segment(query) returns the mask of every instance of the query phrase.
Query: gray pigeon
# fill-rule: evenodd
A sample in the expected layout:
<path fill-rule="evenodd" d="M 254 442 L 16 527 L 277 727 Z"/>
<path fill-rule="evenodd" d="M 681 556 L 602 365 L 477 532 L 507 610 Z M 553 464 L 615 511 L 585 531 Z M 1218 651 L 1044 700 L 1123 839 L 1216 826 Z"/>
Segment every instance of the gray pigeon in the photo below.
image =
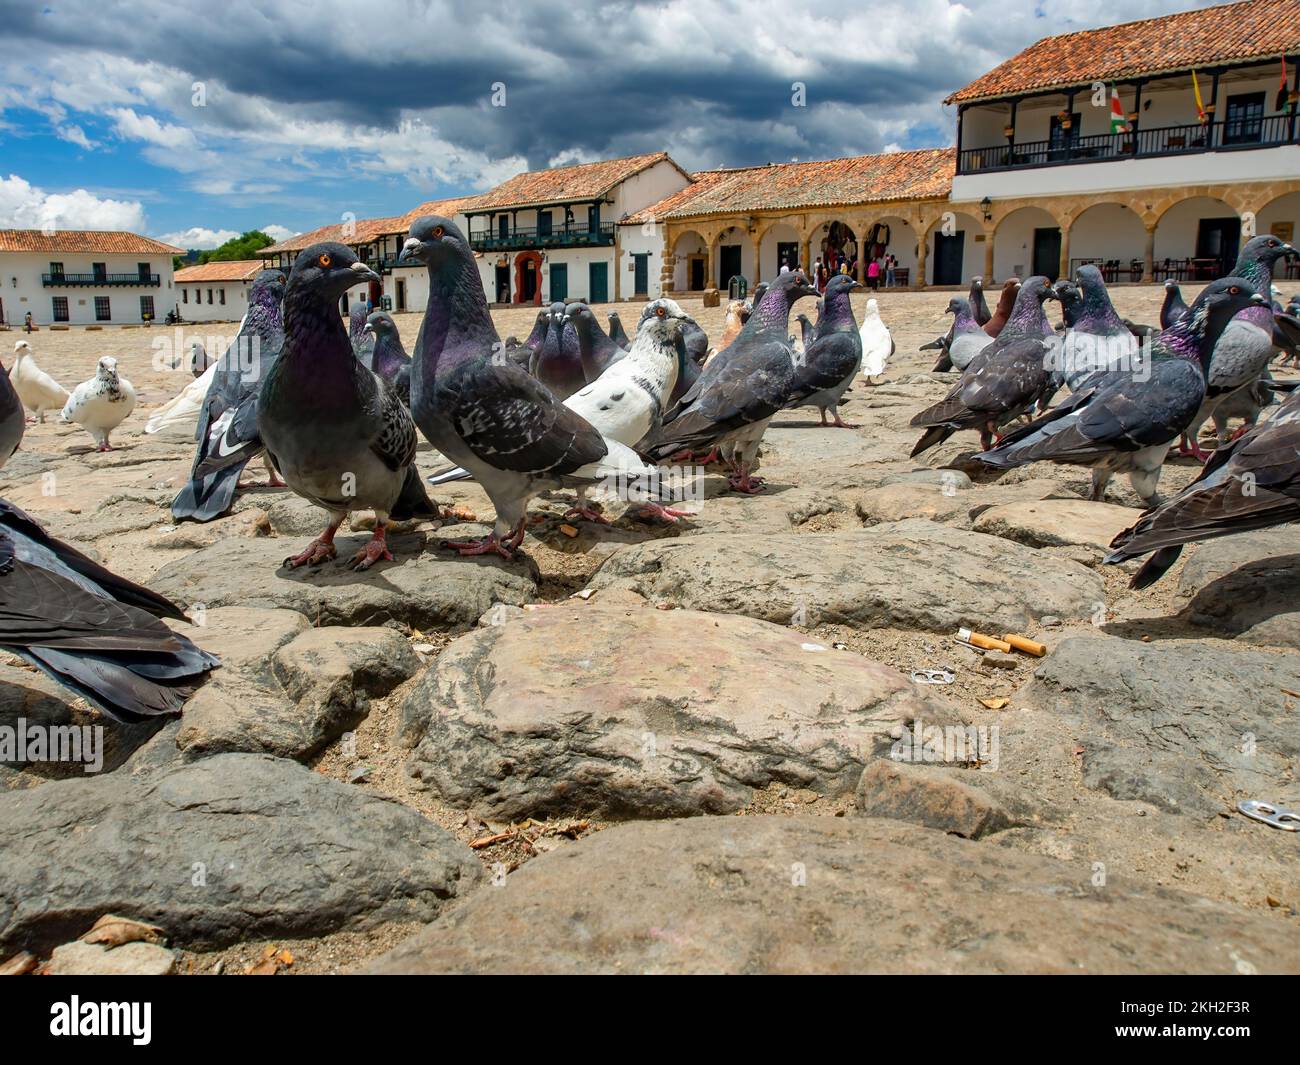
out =
<path fill-rule="evenodd" d="M 681 452 L 721 449 L 734 468 L 728 483 L 734 492 L 753 493 L 763 490 L 763 480 L 750 476 L 761 440 L 773 416 L 791 399 L 794 373 L 793 351 L 789 341 L 788 320 L 795 300 L 818 293 L 801 269 L 782 274 L 770 286 L 735 340 L 709 362 L 698 380 L 665 417 L 663 427 L 645 440 L 642 451 L 655 461 L 664 461 Z"/>
<path fill-rule="evenodd" d="M 624 329 L 618 311 L 612 311 L 608 313 L 609 327 L 608 333 L 610 338 L 621 348 L 626 351 L 630 349 L 632 342 Z"/>
<path fill-rule="evenodd" d="M 1137 495 L 1148 506 L 1158 505 L 1157 487 L 1164 459 L 1174 440 L 1196 414 L 1205 392 L 1205 369 L 1216 341 L 1234 314 L 1263 300 L 1243 278 L 1226 278 L 1204 288 L 1186 317 L 1160 334 L 1152 346 L 1150 357 L 1137 366 L 1101 372 L 1049 413 L 1007 435 L 999 446 L 976 457 L 995 468 L 1006 469 L 1041 460 L 1093 468 L 1091 499 L 1100 501 L 1114 472 L 1127 473 Z"/>
<path fill-rule="evenodd" d="M 801 313 L 795 316 L 800 328 L 800 334 L 798 339 L 804 350 L 812 343 L 815 335 L 815 328 L 813 323 L 806 314 Z"/>
<path fill-rule="evenodd" d="M 371 313 L 363 330 L 374 339 L 369 367 L 390 385 L 408 408 L 410 403 L 410 372 L 411 358 L 404 350 L 397 325 L 392 316 L 381 310 Z"/>
<path fill-rule="evenodd" d="M 968 304 L 971 315 L 978 326 L 983 327 L 993 317 L 987 304 L 983 288 L 982 277 L 973 277 L 970 287 L 968 299 Z"/>
<path fill-rule="evenodd" d="M 1172 279 L 1167 279 L 1165 283 L 1165 295 L 1160 312 L 1159 318 L 1161 330 L 1166 329 L 1186 315 L 1188 308 L 1182 296 L 1178 283 Z"/>
<path fill-rule="evenodd" d="M 372 335 L 366 333 L 365 326 L 368 316 L 363 303 L 356 303 L 349 310 L 349 340 L 356 357 L 362 360 L 363 364 L 369 365 L 369 358 L 374 339 Z"/>
<path fill-rule="evenodd" d="M 975 357 L 995 341 L 981 327 L 967 300 L 960 297 L 954 297 L 949 302 L 947 312 L 955 315 L 947 346 L 947 353 L 952 368 L 964 371 Z"/>
<path fill-rule="evenodd" d="M 0 648 L 19 656 L 117 721 L 136 722 L 177 712 L 219 660 L 164 624 L 160 619 L 188 620 L 178 607 L 165 597 L 116 575 L 68 545 L 50 537 L 38 523 L 16 507 L 0 499 Z"/>
<path fill-rule="evenodd" d="M 1055 350 L 1057 364 L 1052 367 L 1056 381 L 1072 392 L 1097 373 L 1132 364 L 1138 350 L 1138 340 L 1113 308 L 1100 269 L 1090 264 L 1079 267 L 1073 287 L 1059 282 L 1057 294 L 1062 303 L 1067 328 L 1060 344 Z"/>
<path fill-rule="evenodd" d="M 557 302 L 551 305 L 551 323 L 543 345 L 532 365 L 533 376 L 544 385 L 561 401 L 583 387 L 587 382 L 583 367 L 578 337 L 572 322 L 567 320 L 565 305 Z"/>
<path fill-rule="evenodd" d="M 1232 276 L 1245 279 L 1263 298 L 1261 303 L 1251 305 L 1230 322 L 1219 337 L 1208 369 L 1204 402 L 1184 434 L 1180 451 L 1204 460 L 1208 455 L 1198 444 L 1200 427 L 1212 416 L 1215 406 L 1233 392 L 1252 385 L 1267 367 L 1277 349 L 1274 339 L 1275 321 L 1270 299 L 1273 266 L 1281 257 L 1298 254 L 1293 247 L 1270 235 L 1261 235 L 1248 240 L 1240 254 Z"/>
<path fill-rule="evenodd" d="M 1195 481 L 1157 508 L 1146 512 L 1134 525 L 1116 536 L 1104 561 L 1113 564 L 1154 552 L 1134 577 L 1129 586 L 1140 589 L 1157 581 L 1176 561 L 1186 543 L 1300 520 L 1300 392 L 1293 394 L 1269 420 L 1233 442 L 1217 448 Z"/>
<path fill-rule="evenodd" d="M 571 323 L 577 337 L 581 362 L 586 384 L 594 383 L 609 367 L 626 355 L 625 351 L 616 344 L 605 334 L 590 307 L 582 303 L 568 304 L 565 313 L 566 322 Z"/>
<path fill-rule="evenodd" d="M 196 432 L 197 443 L 190 478 L 171 503 L 174 520 L 210 521 L 228 512 L 233 502 L 240 477 L 247 463 L 264 451 L 257 429 L 257 403 L 262 381 L 279 354 L 284 338 L 281 305 L 287 280 L 283 272 L 276 269 L 261 270 L 250 287 L 248 308 L 235 339 L 220 360 L 201 407 Z M 280 486 L 272 468 L 270 486 Z"/>
<path fill-rule="evenodd" d="M 1019 286 L 1014 305 L 997 338 L 974 357 L 955 386 L 943 400 L 911 418 L 910 425 L 927 429 L 910 452 L 913 458 L 947 439 L 962 428 L 978 430 L 983 450 L 990 448 L 996 430 L 1033 406 L 1052 385 L 1047 365 L 1056 339 L 1042 307 L 1044 300 L 1056 297 L 1046 277 L 1031 277 Z"/>
<path fill-rule="evenodd" d="M 792 386 L 794 397 L 786 405 L 786 410 L 813 405 L 820 410 L 822 427 L 855 428 L 842 420 L 837 406 L 863 366 L 863 343 L 851 304 L 850 293 L 861 286 L 851 275 L 837 274 L 827 284 L 821 302 L 821 311 L 813 334 L 806 333 L 805 348 L 796 360 Z M 827 423 L 827 409 L 833 414 L 833 422 Z"/>
<path fill-rule="evenodd" d="M 474 255 L 460 229 L 448 218 L 429 214 L 413 222 L 399 261 L 404 263 L 423 262 L 429 271 L 429 298 L 416 347 L 412 369 L 412 413 L 422 432 L 442 455 L 468 472 L 486 491 L 497 513 L 492 535 L 480 541 L 453 541 L 446 544 L 464 555 L 496 553 L 510 559 L 524 537 L 529 499 L 543 490 L 627 484 L 632 479 L 653 479 L 657 472 L 644 464 L 630 447 L 606 438 L 544 385 L 508 361 L 492 358 L 500 345 L 487 305 Z"/>
<path fill-rule="evenodd" d="M 0 372 L 0 442 L 0 468 L 4 465 L 18 448 L 24 435 L 26 417 L 23 405 L 10 379 L 9 372 Z"/>
<path fill-rule="evenodd" d="M 372 540 L 348 562 L 351 567 L 363 571 L 379 560 L 393 560 L 385 542 L 389 518 L 438 517 L 414 468 L 417 439 L 411 415 L 391 387 L 355 357 L 337 311 L 337 299 L 358 281 L 379 279 L 346 245 L 326 241 L 300 252 L 290 275 L 284 300 L 285 341 L 279 358 L 264 377 L 257 409 L 257 425 L 268 452 L 290 488 L 326 511 L 329 520 L 325 531 L 297 555 L 285 559 L 285 566 L 317 565 L 337 554 L 333 536 L 351 511 L 369 509 L 376 513 Z"/>

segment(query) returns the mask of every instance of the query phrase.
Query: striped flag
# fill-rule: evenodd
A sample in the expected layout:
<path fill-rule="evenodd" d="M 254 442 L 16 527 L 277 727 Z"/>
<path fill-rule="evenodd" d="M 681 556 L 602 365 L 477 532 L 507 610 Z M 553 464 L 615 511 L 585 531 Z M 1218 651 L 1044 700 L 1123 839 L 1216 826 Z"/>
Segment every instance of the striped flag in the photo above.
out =
<path fill-rule="evenodd" d="M 1129 132 L 1129 126 L 1122 107 L 1117 89 L 1113 83 L 1111 88 L 1110 107 L 1111 112 L 1110 121 L 1112 134 Z"/>
<path fill-rule="evenodd" d="M 1192 75 L 1195 103 L 1199 120 L 1203 125 L 1206 121 L 1208 116 L 1205 110 L 1195 69 L 1192 69 Z"/>

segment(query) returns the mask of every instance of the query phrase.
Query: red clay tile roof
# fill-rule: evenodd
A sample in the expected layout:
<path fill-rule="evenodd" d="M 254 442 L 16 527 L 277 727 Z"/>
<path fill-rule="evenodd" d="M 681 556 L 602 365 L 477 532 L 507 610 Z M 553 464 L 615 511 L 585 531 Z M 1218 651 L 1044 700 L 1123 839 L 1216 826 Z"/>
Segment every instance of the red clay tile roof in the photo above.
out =
<path fill-rule="evenodd" d="M 306 233 L 296 235 L 259 251 L 258 255 L 271 256 L 282 252 L 296 253 L 316 243 L 332 241 L 353 245 L 365 244 L 387 235 L 405 234 L 415 219 L 427 214 L 437 214 L 450 217 L 463 211 L 466 206 L 475 202 L 479 197 L 467 196 L 427 201 L 401 215 L 354 221 L 350 232 L 345 233 L 346 224 L 341 222 L 321 227 Z"/>
<path fill-rule="evenodd" d="M 696 173 L 692 185 L 627 219 L 625 225 L 650 220 L 677 219 L 765 210 L 794 210 L 813 207 L 844 206 L 901 200 L 944 199 L 950 194 L 956 153 L 950 148 L 876 154 L 832 160 L 769 165 L 751 168 Z"/>
<path fill-rule="evenodd" d="M 947 98 L 945 103 L 963 103 L 1015 94 L 1137 76 L 1178 72 L 1227 62 L 1294 55 L 1300 52 L 1300 0 L 1246 0 L 1246 2 L 1194 10 L 1158 18 L 1044 38 Z"/>
<path fill-rule="evenodd" d="M 229 281 L 249 281 L 268 265 L 261 259 L 248 260 L 220 261 L 187 267 L 177 271 L 174 276 L 176 283 L 187 283 Z"/>
<path fill-rule="evenodd" d="M 478 199 L 473 210 L 512 208 L 590 200 L 604 196 L 621 182 L 662 161 L 666 161 L 681 170 L 665 151 L 642 155 L 524 173 L 515 176 Z"/>
<path fill-rule="evenodd" d="M 0 229 L 0 252 L 50 252 L 159 255 L 185 254 L 185 250 L 150 238 L 123 231 L 57 231 L 47 234 L 40 230 L 12 229 Z"/>

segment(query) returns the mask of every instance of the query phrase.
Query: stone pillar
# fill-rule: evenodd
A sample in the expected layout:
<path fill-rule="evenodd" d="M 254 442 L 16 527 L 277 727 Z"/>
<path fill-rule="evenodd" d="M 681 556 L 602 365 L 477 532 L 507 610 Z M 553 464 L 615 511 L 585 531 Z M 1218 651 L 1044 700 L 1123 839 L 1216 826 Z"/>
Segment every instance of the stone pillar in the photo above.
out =
<path fill-rule="evenodd" d="M 705 251 L 705 291 L 718 288 L 715 274 L 714 246 L 711 240 L 706 246 Z"/>
<path fill-rule="evenodd" d="M 811 246 L 811 240 L 807 239 L 802 242 L 801 249 L 800 266 L 806 271 L 810 270 L 812 261 Z"/>
<path fill-rule="evenodd" d="M 994 283 L 994 236 L 992 232 L 985 232 L 983 285 L 988 289 Z"/>
<path fill-rule="evenodd" d="M 613 299 L 616 303 L 621 301 L 621 279 L 622 275 L 621 250 L 621 239 L 620 228 L 616 223 L 614 231 L 613 270 L 614 274 L 613 293 Z"/>
<path fill-rule="evenodd" d="M 1069 265 L 1070 239 L 1070 228 L 1067 226 L 1061 226 L 1061 242 L 1060 255 L 1058 269 L 1058 278 L 1068 278 L 1070 275 Z"/>
<path fill-rule="evenodd" d="M 1144 282 L 1150 284 L 1155 284 L 1154 272 L 1156 224 L 1146 225 L 1146 236 L 1144 252 L 1145 267 Z"/>
<path fill-rule="evenodd" d="M 927 286 L 926 277 L 928 250 L 928 233 L 924 233 L 922 228 L 923 235 L 918 239 L 917 254 L 916 276 L 913 280 L 913 286 L 922 290 Z"/>

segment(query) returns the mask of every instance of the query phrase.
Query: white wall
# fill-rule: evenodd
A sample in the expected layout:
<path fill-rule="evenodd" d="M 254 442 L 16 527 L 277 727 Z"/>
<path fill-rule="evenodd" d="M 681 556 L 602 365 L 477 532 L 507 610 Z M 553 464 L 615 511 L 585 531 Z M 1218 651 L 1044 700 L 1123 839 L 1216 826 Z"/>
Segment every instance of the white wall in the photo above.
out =
<path fill-rule="evenodd" d="M 994 279 L 1004 279 L 1013 275 L 1023 278 L 1033 274 L 1033 231 L 1038 228 L 1055 228 L 1059 225 L 1047 212 L 1039 208 L 1031 207 L 1017 210 L 1001 221 L 994 237 Z M 973 270 L 976 275 L 982 271 L 982 263 Z M 984 245 L 980 244 L 979 253 L 982 259 Z"/>
<path fill-rule="evenodd" d="M 175 281 L 174 285 L 173 298 L 185 320 L 195 322 L 218 321 L 239 321 L 247 310 L 249 284 L 242 281 L 196 282 Z M 165 309 L 159 317 L 165 317 Z"/>
<path fill-rule="evenodd" d="M 634 254 L 648 254 L 646 300 L 652 300 L 661 296 L 661 278 L 663 259 L 663 225 L 657 222 L 640 225 L 625 225 L 618 228 L 620 251 L 619 269 L 622 300 L 635 300 L 634 286 Z"/>
<path fill-rule="evenodd" d="M 1276 199 L 1260 211 L 1256 220 L 1256 229 L 1258 233 L 1274 233 L 1279 224 L 1289 224 L 1291 228 L 1290 242 L 1295 246 L 1300 247 L 1296 242 L 1300 237 L 1300 192 L 1292 192 Z"/>
<path fill-rule="evenodd" d="M 1157 227 L 1154 243 L 1154 259 L 1158 265 L 1166 259 L 1186 259 L 1195 255 L 1199 221 L 1204 218 L 1225 217 L 1235 216 L 1235 210 L 1220 201 L 1204 197 L 1197 197 L 1175 204 L 1161 218 Z"/>
<path fill-rule="evenodd" d="M 955 228 L 964 233 L 961 285 L 968 285 L 971 279 L 984 274 L 984 242 L 975 239 L 983 233 L 983 227 L 976 217 L 962 212 L 955 212 Z M 939 231 L 937 227 L 927 235 L 927 283 L 933 284 L 936 263 L 934 234 Z"/>
<path fill-rule="evenodd" d="M 1124 265 L 1134 259 L 1143 260 L 1145 253 L 1145 229 L 1142 222 L 1132 210 L 1117 204 L 1100 204 L 1086 210 L 1075 219 L 1070 230 L 1069 259 L 1095 258 L 1106 260 L 1117 259 Z"/>
<path fill-rule="evenodd" d="M 154 301 L 154 321 L 162 321 L 174 302 L 172 257 L 140 254 L 76 254 L 68 252 L 0 253 L 0 293 L 5 321 L 19 327 L 30 310 L 37 325 L 50 325 L 53 321 L 52 296 L 62 296 L 68 299 L 69 324 L 137 324 L 142 322 L 140 296 L 152 296 Z M 49 273 L 51 261 L 62 262 L 64 274 L 91 274 L 95 261 L 104 263 L 108 274 L 136 274 L 138 263 L 149 262 L 151 273 L 159 275 L 158 286 L 114 285 L 43 285 L 42 275 Z M 111 319 L 98 323 L 95 314 L 95 297 L 109 297 Z"/>
<path fill-rule="evenodd" d="M 685 188 L 689 181 L 676 167 L 666 161 L 661 161 L 621 183 L 614 191 L 613 204 L 607 205 L 608 213 L 602 208 L 602 221 L 612 220 L 616 221 L 641 210 Z"/>
<path fill-rule="evenodd" d="M 672 252 L 675 257 L 673 280 L 673 292 L 687 292 L 689 279 L 687 257 L 706 253 L 706 246 L 699 234 L 691 231 L 679 236 Z M 710 284 L 706 270 L 705 287 Z"/>

